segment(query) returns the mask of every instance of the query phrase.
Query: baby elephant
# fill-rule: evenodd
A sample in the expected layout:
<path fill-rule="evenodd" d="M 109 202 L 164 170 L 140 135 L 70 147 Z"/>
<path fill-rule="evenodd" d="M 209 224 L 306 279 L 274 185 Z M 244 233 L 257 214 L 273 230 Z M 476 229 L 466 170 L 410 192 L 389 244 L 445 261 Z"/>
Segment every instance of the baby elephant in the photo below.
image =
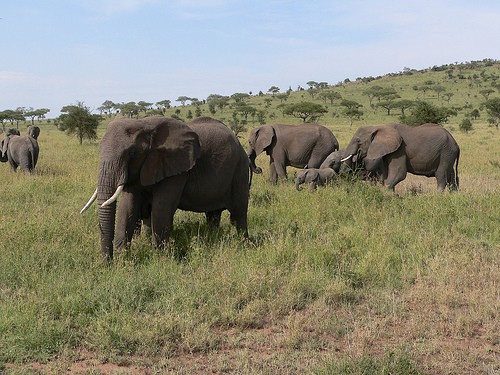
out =
<path fill-rule="evenodd" d="M 300 185 L 304 183 L 310 183 L 310 191 L 315 191 L 317 186 L 322 186 L 336 179 L 337 175 L 335 171 L 331 168 L 308 168 L 300 171 L 297 175 L 295 182 L 295 186 L 298 191 L 302 190 L 301 189 Z"/>

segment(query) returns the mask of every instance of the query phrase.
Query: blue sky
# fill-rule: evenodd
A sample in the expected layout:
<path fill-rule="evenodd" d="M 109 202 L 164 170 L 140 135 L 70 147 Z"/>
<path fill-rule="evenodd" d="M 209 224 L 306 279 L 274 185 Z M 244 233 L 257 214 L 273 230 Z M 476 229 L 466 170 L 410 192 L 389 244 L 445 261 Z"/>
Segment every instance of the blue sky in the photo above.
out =
<path fill-rule="evenodd" d="M 299 86 L 307 87 L 307 81 L 323 81 L 333 84 L 348 78 L 372 76 L 401 71 L 406 67 L 420 69 L 435 65 L 500 57 L 500 0 L 300 0 L 44 0 L 3 1 L 0 10 L 0 43 L 2 54 L 0 61 L 0 111 L 20 107 L 50 108 L 49 117 L 56 117 L 63 106 L 83 102 L 93 110 L 107 100 L 115 102 L 171 100 L 173 105 L 178 105 L 177 98 L 183 96 L 205 99 L 210 94 L 230 95 L 236 92 L 266 92 L 272 86 L 278 86 L 282 91 Z"/>

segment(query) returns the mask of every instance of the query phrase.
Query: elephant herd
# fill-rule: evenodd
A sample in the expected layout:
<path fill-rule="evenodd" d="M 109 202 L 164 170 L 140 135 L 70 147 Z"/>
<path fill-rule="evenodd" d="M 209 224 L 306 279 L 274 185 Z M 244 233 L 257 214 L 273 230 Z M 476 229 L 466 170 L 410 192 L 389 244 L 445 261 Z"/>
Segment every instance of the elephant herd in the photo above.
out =
<path fill-rule="evenodd" d="M 449 132 L 439 125 L 427 124 L 414 128 L 399 124 L 363 127 L 356 132 L 345 149 L 339 151 L 339 144 L 332 132 L 325 127 L 317 124 L 289 125 L 265 125 L 252 129 L 249 138 L 249 148 L 246 153 L 233 132 L 220 121 L 207 117 L 198 118 L 187 124 L 175 119 L 157 116 L 140 119 L 130 119 L 119 115 L 110 124 L 100 144 L 100 157 L 96 190 L 81 212 L 85 212 L 97 199 L 101 251 L 106 260 L 112 260 L 114 248 L 125 248 L 141 226 L 150 232 L 153 244 L 160 248 L 166 245 L 173 226 L 174 213 L 178 209 L 204 213 L 209 227 L 215 228 L 219 226 L 222 211 L 229 210 L 231 222 L 243 236 L 248 237 L 247 215 L 252 175 L 263 171 L 255 163 L 256 157 L 265 151 L 269 158 L 270 181 L 274 183 L 287 178 L 286 167 L 304 168 L 297 174 L 295 184 L 310 183 L 312 188 L 336 178 L 344 166 L 350 169 L 361 168 L 366 178 L 374 178 L 391 190 L 410 173 L 436 178 L 439 191 L 448 186 L 453 190 L 458 189 L 458 173 L 459 147 Z"/>
<path fill-rule="evenodd" d="M 18 167 L 25 172 L 31 174 L 37 163 L 39 152 L 38 137 L 40 133 L 39 127 L 35 126 L 30 126 L 26 135 L 22 137 L 18 129 L 12 128 L 8 129 L 4 138 L 0 143 L 0 162 L 8 162 L 12 170 L 16 171 Z"/>

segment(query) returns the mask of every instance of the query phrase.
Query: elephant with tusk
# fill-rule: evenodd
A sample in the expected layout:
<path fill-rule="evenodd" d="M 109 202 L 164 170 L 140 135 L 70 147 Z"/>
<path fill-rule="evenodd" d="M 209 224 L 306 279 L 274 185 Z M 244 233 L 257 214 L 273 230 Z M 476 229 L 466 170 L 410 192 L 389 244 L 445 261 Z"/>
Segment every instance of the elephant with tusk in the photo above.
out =
<path fill-rule="evenodd" d="M 82 214 L 96 200 L 99 205 L 98 211 L 102 253 L 107 260 L 113 260 L 113 240 L 116 248 L 121 248 L 129 244 L 137 227 L 137 222 L 147 216 L 151 227 L 153 244 L 160 248 L 166 246 L 173 223 L 174 212 L 178 209 L 204 213 L 211 228 L 219 226 L 222 211 L 227 209 L 230 213 L 230 219 L 239 231 L 248 237 L 247 216 L 249 193 L 249 160 L 244 150 L 232 131 L 219 121 L 208 117 L 198 118 L 187 124 L 174 119 L 157 116 L 140 119 L 129 119 L 118 115 L 110 124 L 100 144 L 100 157 L 97 189 L 83 209 Z"/>
<path fill-rule="evenodd" d="M 341 162 L 348 161 L 355 157 L 363 163 L 365 169 L 378 175 L 385 186 L 393 191 L 397 184 L 405 179 L 408 173 L 436 178 L 438 190 L 443 191 L 447 186 L 452 190 L 457 190 L 459 186 L 458 166 L 460 153 L 460 148 L 451 134 L 438 124 L 426 124 L 416 127 L 412 127 L 401 124 L 390 124 L 392 125 L 362 127 L 357 130 L 345 150 L 345 156 Z"/>

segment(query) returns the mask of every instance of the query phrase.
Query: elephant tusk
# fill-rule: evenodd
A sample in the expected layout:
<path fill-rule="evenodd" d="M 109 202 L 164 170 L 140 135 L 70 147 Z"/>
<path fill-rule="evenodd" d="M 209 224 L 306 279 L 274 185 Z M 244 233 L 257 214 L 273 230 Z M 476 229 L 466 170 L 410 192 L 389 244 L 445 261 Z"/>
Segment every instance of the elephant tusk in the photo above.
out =
<path fill-rule="evenodd" d="M 81 214 L 87 210 L 93 203 L 96 199 L 97 195 L 97 188 L 94 193 L 90 199 L 85 206 L 81 209 L 80 214 Z"/>
<path fill-rule="evenodd" d="M 353 155 L 352 154 L 347 157 L 342 159 L 341 158 L 341 162 L 344 162 L 352 158 Z"/>
<path fill-rule="evenodd" d="M 111 204 L 116 201 L 123 190 L 123 185 L 119 185 L 115 192 L 108 200 L 103 203 L 102 204 L 100 207 L 105 207 Z"/>

